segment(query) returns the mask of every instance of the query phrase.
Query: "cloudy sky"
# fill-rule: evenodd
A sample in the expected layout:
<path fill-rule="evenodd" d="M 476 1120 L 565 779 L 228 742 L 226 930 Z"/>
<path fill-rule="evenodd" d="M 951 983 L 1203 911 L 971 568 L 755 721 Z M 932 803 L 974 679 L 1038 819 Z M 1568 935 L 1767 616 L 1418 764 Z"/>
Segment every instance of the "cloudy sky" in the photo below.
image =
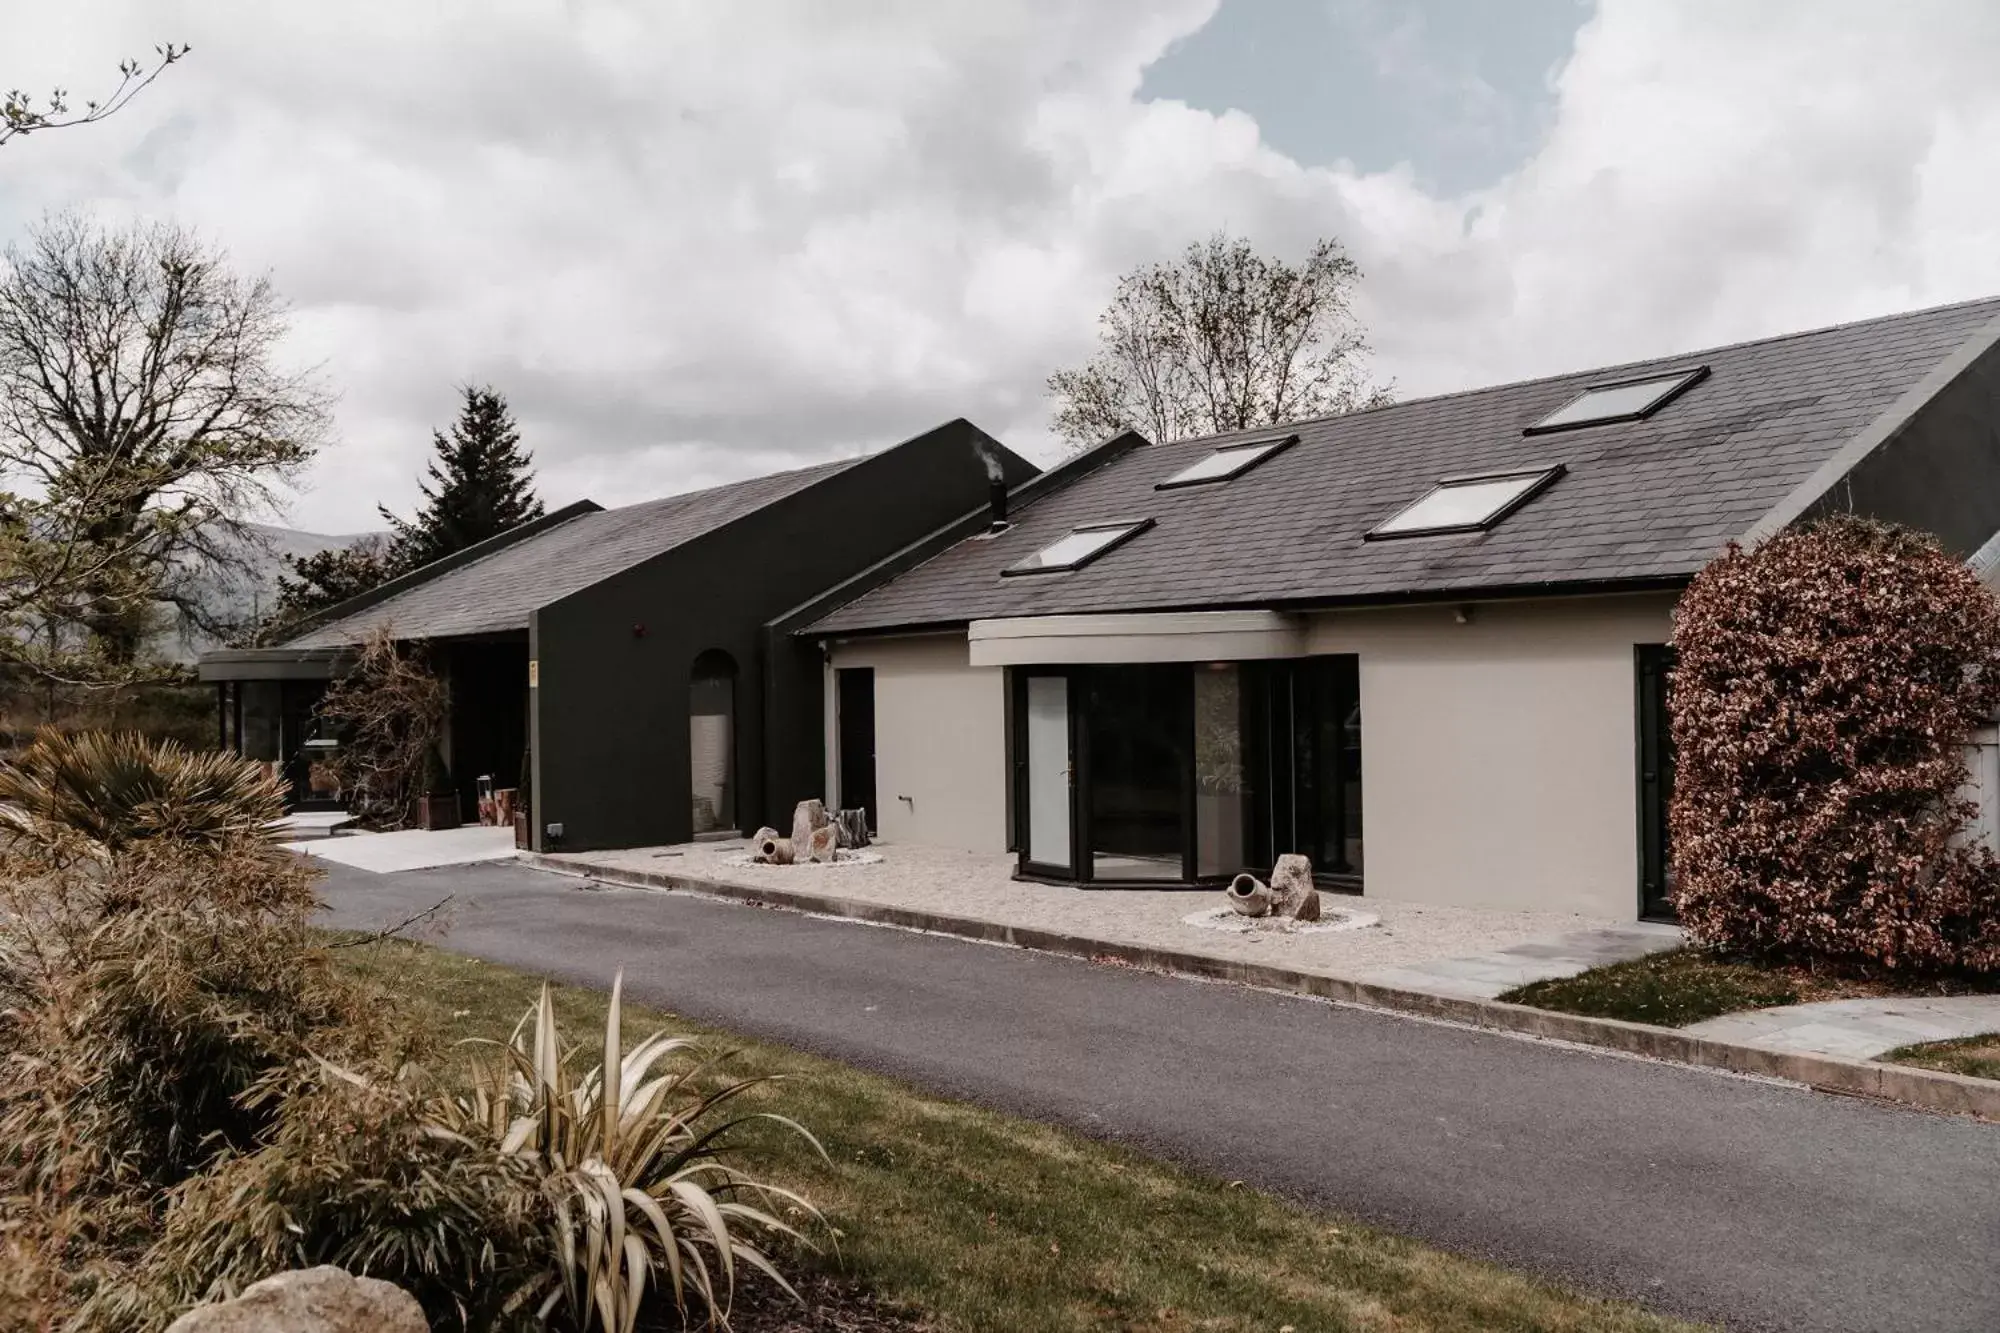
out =
<path fill-rule="evenodd" d="M 1411 396 L 2000 292 L 2000 7 L 1987 0 L 1596 0 L 977 0 L 687 0 L 348 0 L 259 5 L 187 0 L 0 0 L 0 87 L 93 89 L 119 58 L 171 37 L 196 50 L 114 121 L 0 148 L 0 241 L 53 206 L 172 217 L 201 228 L 244 269 L 268 270 L 295 307 L 290 351 L 340 392 L 339 432 L 290 518 L 320 532 L 372 527 L 375 501 L 408 507 L 431 427 L 449 420 L 458 382 L 491 381 L 515 403 L 550 500 L 630 501 L 886 444 L 962 414 L 1034 457 L 1053 457 L 1044 377 L 1090 353 L 1096 318 L 1118 273 L 1222 227 L 1287 256 L 1337 235 L 1359 261 L 1376 374 Z"/>

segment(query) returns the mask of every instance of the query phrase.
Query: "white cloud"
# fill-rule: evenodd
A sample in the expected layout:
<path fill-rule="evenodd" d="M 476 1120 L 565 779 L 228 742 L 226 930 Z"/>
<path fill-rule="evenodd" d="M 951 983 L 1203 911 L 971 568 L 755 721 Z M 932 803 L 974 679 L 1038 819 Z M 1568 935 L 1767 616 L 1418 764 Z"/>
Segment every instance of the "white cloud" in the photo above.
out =
<path fill-rule="evenodd" d="M 1146 64 L 1208 18 L 1213 2 L 1089 4 L 546 3 L 231 6 L 78 0 L 7 16 L 6 84 L 75 86 L 128 51 L 171 36 L 197 49 L 117 120 L 0 150 L 0 235 L 66 202 L 182 218 L 220 240 L 245 267 L 268 268 L 297 307 L 295 355 L 319 360 L 342 393 L 342 442 L 326 456 L 295 520 L 330 530 L 368 525 L 376 499 L 406 507 L 430 428 L 449 418 L 455 382 L 490 378 L 515 401 L 551 498 L 620 502 L 880 444 L 958 414 L 1046 455 L 1045 374 L 1088 353 L 1096 313 L 1119 271 L 1221 225 L 1293 252 L 1321 233 L 1341 235 L 1361 262 L 1379 369 L 1408 393 L 1447 389 L 2000 290 L 1991 152 L 2000 123 L 2000 12 L 1977 4 L 1688 3 L 1606 0 L 1560 73 L 1549 136 L 1522 170 L 1476 197 L 1433 198 L 1407 174 L 1306 169 L 1264 146 L 1251 118 L 1135 99 Z"/>

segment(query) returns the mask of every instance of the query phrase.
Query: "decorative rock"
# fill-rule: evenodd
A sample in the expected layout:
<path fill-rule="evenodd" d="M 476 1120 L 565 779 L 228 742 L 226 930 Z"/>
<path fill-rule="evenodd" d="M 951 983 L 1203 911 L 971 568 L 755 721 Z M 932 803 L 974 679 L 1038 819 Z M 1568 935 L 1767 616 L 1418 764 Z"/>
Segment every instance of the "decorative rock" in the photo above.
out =
<path fill-rule="evenodd" d="M 823 803 L 817 799 L 808 799 L 798 803 L 795 809 L 791 838 L 794 849 L 802 854 L 809 848 L 813 831 L 829 824 L 830 820 Z"/>
<path fill-rule="evenodd" d="M 195 1307 L 170 1324 L 168 1333 L 430 1333 L 421 1307 L 411 1295 L 389 1282 L 352 1275 L 332 1265 L 278 1273 L 246 1288 L 237 1299 Z"/>
<path fill-rule="evenodd" d="M 807 845 L 807 859 L 816 863 L 832 862 L 836 859 L 838 844 L 838 829 L 830 823 L 812 830 Z"/>
<path fill-rule="evenodd" d="M 1309 858 L 1299 854 L 1283 854 L 1277 858 L 1272 871 L 1271 888 L 1271 911 L 1301 921 L 1318 921 L 1321 911 L 1319 895 L 1313 880 L 1312 867 Z"/>
<path fill-rule="evenodd" d="M 833 817 L 834 826 L 839 830 L 839 847 L 845 849 L 858 849 L 867 847 L 870 843 L 866 810 L 862 808 L 838 810 Z"/>
<path fill-rule="evenodd" d="M 1231 907 L 1240 914 L 1249 917 L 1263 917 L 1271 911 L 1273 898 L 1272 890 L 1248 872 L 1236 875 L 1225 892 Z"/>

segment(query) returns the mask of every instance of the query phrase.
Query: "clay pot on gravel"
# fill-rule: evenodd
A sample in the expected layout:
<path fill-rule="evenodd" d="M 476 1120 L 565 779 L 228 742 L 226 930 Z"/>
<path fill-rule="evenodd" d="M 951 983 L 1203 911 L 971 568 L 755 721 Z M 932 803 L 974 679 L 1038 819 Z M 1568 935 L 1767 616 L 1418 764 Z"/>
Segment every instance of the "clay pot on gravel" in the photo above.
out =
<path fill-rule="evenodd" d="M 1247 872 L 1235 876 L 1225 891 L 1230 906 L 1241 915 L 1254 918 L 1266 916 L 1271 910 L 1272 902 L 1271 888 Z"/>
<path fill-rule="evenodd" d="M 773 830 L 765 829 L 760 832 L 754 844 L 753 859 L 759 863 L 775 865 L 790 865 L 795 860 L 792 839 L 778 836 Z"/>

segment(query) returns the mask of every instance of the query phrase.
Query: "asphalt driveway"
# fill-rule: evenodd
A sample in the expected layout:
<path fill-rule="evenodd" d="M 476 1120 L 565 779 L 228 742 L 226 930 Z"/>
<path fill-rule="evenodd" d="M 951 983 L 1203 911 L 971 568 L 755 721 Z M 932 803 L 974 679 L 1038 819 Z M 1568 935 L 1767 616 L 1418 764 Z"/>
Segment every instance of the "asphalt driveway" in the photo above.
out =
<path fill-rule="evenodd" d="M 603 888 L 505 863 L 382 875 L 334 867 L 324 887 L 331 925 L 378 929 L 453 894 L 443 948 L 602 987 L 621 966 L 634 997 L 717 1024 L 906 1079 L 938 1092 L 1071 1126 L 1467 1253 L 1730 1328 L 1975 1333 L 2000 1331 L 2000 1127 L 1378 1013 L 947 939 L 633 889 Z"/>

